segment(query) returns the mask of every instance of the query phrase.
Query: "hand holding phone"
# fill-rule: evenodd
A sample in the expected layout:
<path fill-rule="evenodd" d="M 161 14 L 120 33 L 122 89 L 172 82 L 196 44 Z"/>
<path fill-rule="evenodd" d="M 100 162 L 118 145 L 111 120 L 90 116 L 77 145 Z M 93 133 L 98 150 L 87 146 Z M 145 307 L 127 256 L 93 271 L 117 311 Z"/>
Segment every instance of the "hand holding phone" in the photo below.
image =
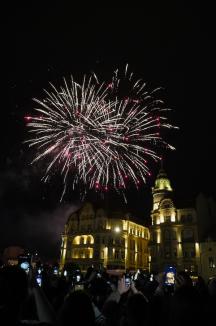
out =
<path fill-rule="evenodd" d="M 165 271 L 165 280 L 164 282 L 166 286 L 174 286 L 175 282 L 176 271 L 175 267 L 169 266 L 171 267 L 168 267 Z"/>
<path fill-rule="evenodd" d="M 125 286 L 128 287 L 131 285 L 131 279 L 129 275 L 127 273 L 125 276 Z"/>
<path fill-rule="evenodd" d="M 41 275 L 37 275 L 36 279 L 37 283 L 41 288 L 42 285 L 42 279 Z"/>
<path fill-rule="evenodd" d="M 28 274 L 30 269 L 31 261 L 31 257 L 28 255 L 24 256 L 26 255 L 20 255 L 18 259 L 18 265 Z"/>

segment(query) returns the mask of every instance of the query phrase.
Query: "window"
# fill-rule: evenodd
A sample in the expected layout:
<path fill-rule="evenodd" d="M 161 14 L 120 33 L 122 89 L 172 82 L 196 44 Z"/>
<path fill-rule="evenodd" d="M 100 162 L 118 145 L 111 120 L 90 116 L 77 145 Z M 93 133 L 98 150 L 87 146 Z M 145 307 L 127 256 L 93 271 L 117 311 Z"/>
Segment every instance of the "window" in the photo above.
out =
<path fill-rule="evenodd" d="M 177 235 L 175 230 L 173 230 L 172 233 L 172 239 L 175 240 L 177 239 Z"/>
<path fill-rule="evenodd" d="M 84 244 L 84 237 L 81 237 L 80 240 L 80 244 Z"/>
<path fill-rule="evenodd" d="M 133 250 L 135 249 L 135 241 L 134 240 L 130 240 L 130 249 Z"/>
<path fill-rule="evenodd" d="M 113 251 L 111 247 L 109 247 L 108 251 L 108 255 L 109 259 L 112 259 L 113 257 Z"/>
<path fill-rule="evenodd" d="M 169 230 L 165 230 L 164 233 L 164 239 L 166 240 L 170 240 L 170 231 Z"/>
<path fill-rule="evenodd" d="M 164 219 L 165 223 L 167 223 L 171 221 L 171 216 L 165 216 Z"/>
<path fill-rule="evenodd" d="M 119 250 L 115 250 L 115 259 L 119 259 Z"/>
<path fill-rule="evenodd" d="M 185 241 L 193 241 L 194 239 L 193 229 L 186 229 L 182 231 L 182 239 Z"/>
<path fill-rule="evenodd" d="M 157 232 L 155 231 L 153 231 L 152 238 L 153 238 L 153 242 L 156 242 L 157 240 Z"/>
<path fill-rule="evenodd" d="M 135 258 L 134 260 L 134 255 L 131 251 L 130 256 L 130 263 L 133 264 L 134 264 Z"/>
<path fill-rule="evenodd" d="M 185 215 L 181 215 L 181 222 L 184 223 L 186 218 L 186 216 Z"/>
<path fill-rule="evenodd" d="M 214 268 L 215 266 L 214 262 L 214 258 L 213 257 L 209 257 L 209 268 Z"/>
<path fill-rule="evenodd" d="M 165 258 L 170 258 L 171 256 L 170 247 L 166 246 L 168 247 L 165 247 L 165 251 L 164 254 Z"/>
<path fill-rule="evenodd" d="M 165 199 L 167 200 L 163 200 L 160 206 L 160 208 L 165 209 L 167 209 L 173 207 L 173 204 L 171 200 L 169 199 Z"/>
<path fill-rule="evenodd" d="M 192 222 L 193 219 L 191 214 L 188 214 L 186 218 L 186 220 L 188 223 Z"/>

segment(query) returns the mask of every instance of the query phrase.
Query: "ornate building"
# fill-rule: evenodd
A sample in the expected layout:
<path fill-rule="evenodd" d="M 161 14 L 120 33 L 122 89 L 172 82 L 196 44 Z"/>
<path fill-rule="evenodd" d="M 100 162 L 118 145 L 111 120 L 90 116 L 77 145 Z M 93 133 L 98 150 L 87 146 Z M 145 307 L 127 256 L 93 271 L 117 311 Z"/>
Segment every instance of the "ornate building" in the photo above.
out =
<path fill-rule="evenodd" d="M 149 269 L 149 264 L 148 243 L 150 238 L 149 229 L 130 220 L 128 215 L 125 215 L 121 212 L 115 212 L 109 213 L 105 210 L 101 208 L 96 209 L 91 203 L 86 203 L 82 208 L 72 214 L 69 218 L 65 226 L 65 231 L 62 237 L 62 241 L 60 265 L 63 267 L 65 263 L 73 262 L 79 265 L 82 270 L 86 270 L 89 266 L 93 265 L 96 267 L 104 266 L 108 269 L 114 269 L 123 270 L 127 269 L 134 270 L 138 268 L 143 269 Z"/>
<path fill-rule="evenodd" d="M 154 271 L 163 271 L 166 266 L 174 265 L 179 270 L 187 270 L 190 272 L 199 273 L 206 279 L 215 273 L 216 268 L 215 245 L 215 241 L 208 243 L 203 240 L 202 232 L 206 214 L 202 214 L 202 219 L 199 220 L 200 209 L 191 208 L 177 208 L 173 199 L 173 190 L 171 186 L 170 181 L 162 168 L 155 181 L 155 185 L 152 189 L 153 203 L 151 214 L 152 225 L 148 228 L 135 222 L 122 212 L 118 212 L 114 211 L 110 212 L 101 208 L 97 208 L 90 203 L 86 203 L 83 207 L 72 214 L 69 218 L 65 226 L 65 231 L 62 237 L 62 243 L 60 263 L 62 268 L 65 263 L 72 262 L 77 263 L 83 271 L 93 264 L 96 267 L 103 266 L 109 269 L 114 269 L 123 270 L 127 269 L 134 270 L 138 268 Z"/>
<path fill-rule="evenodd" d="M 195 208 L 189 208 L 177 209 L 172 198 L 173 192 L 170 182 L 165 172 L 161 168 L 155 182 L 155 186 L 152 188 L 153 200 L 153 207 L 151 214 L 152 225 L 150 228 L 151 239 L 150 243 L 151 267 L 151 271 L 162 271 L 168 265 L 176 266 L 178 270 L 186 270 L 194 272 L 198 272 L 200 263 L 200 255 L 197 224 L 197 216 Z"/>

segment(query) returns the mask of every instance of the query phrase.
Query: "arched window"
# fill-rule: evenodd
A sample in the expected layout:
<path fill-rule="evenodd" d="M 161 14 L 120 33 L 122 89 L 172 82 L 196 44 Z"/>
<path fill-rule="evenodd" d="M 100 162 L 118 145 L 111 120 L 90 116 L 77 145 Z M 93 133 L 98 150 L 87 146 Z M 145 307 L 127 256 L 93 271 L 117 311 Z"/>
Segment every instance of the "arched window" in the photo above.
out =
<path fill-rule="evenodd" d="M 163 209 L 173 208 L 174 207 L 173 203 L 171 199 L 166 199 L 162 200 L 162 201 L 160 205 L 160 208 Z"/>
<path fill-rule="evenodd" d="M 73 245 L 76 244 L 74 245 L 79 245 L 80 243 L 80 236 L 76 236 L 73 240 Z"/>

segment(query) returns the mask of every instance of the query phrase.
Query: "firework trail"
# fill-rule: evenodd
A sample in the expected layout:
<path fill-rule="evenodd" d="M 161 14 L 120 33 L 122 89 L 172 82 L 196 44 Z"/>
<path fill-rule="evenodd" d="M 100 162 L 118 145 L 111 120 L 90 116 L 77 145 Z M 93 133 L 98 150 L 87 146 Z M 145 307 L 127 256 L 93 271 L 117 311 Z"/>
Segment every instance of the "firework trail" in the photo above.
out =
<path fill-rule="evenodd" d="M 95 74 L 89 77 L 84 76 L 82 83 L 76 83 L 72 77 L 69 83 L 64 80 L 64 86 L 58 90 L 51 83 L 52 91 L 45 91 L 47 97 L 43 100 L 33 99 L 40 106 L 36 108 L 37 115 L 25 117 L 28 123 L 29 131 L 32 135 L 27 142 L 36 148 L 36 155 L 32 163 L 42 160 L 46 163 L 46 171 L 43 179 L 47 181 L 52 173 L 61 173 L 64 186 L 62 197 L 63 197 L 71 175 L 73 188 L 78 187 L 81 183 L 85 190 L 93 188 L 99 191 L 106 191 L 113 189 L 123 192 L 128 183 L 133 183 L 138 187 L 141 182 L 146 182 L 146 176 L 151 174 L 146 161 L 150 158 L 157 160 L 161 159 L 157 153 L 158 145 L 171 149 L 175 149 L 161 138 L 160 132 L 161 128 L 176 128 L 168 123 L 164 114 L 167 109 L 162 100 L 157 98 L 157 88 L 150 92 L 143 81 L 135 79 L 132 73 L 128 73 L 128 65 L 122 74 L 116 69 L 110 82 L 99 82 Z"/>

